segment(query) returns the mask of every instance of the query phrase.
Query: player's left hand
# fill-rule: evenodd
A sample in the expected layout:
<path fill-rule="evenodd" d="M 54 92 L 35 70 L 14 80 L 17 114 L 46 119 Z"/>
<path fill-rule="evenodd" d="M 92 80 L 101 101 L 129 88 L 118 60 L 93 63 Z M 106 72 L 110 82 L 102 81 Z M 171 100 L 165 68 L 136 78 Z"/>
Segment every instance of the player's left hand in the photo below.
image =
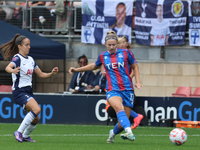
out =
<path fill-rule="evenodd" d="M 143 85 L 140 84 L 142 83 L 137 83 L 136 82 L 135 87 L 141 90 L 143 86 Z"/>
<path fill-rule="evenodd" d="M 58 71 L 58 67 L 54 67 L 52 70 L 52 75 L 56 75 Z"/>
<path fill-rule="evenodd" d="M 71 74 L 74 72 L 75 72 L 75 68 L 73 67 L 71 67 L 68 72 Z"/>

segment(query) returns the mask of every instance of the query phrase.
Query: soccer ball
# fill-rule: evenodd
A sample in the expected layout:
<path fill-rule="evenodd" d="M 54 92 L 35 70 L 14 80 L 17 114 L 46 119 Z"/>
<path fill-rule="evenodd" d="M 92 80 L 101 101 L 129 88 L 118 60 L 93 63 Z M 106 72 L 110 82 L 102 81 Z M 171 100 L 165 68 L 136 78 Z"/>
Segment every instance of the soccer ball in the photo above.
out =
<path fill-rule="evenodd" d="M 185 131 L 184 130 L 179 128 L 176 128 L 172 130 L 169 135 L 169 138 L 172 143 L 176 145 L 180 145 L 179 146 L 185 143 L 187 139 L 187 135 Z"/>

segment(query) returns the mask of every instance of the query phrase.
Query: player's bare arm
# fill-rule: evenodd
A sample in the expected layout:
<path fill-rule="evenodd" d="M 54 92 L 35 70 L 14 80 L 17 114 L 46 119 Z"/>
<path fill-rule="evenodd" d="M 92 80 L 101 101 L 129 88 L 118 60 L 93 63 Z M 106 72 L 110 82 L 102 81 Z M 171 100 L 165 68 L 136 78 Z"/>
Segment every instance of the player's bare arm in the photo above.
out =
<path fill-rule="evenodd" d="M 167 35 L 165 41 L 165 45 L 169 45 L 168 39 L 169 37 L 169 35 Z"/>
<path fill-rule="evenodd" d="M 136 88 L 141 89 L 143 87 L 141 83 L 140 84 L 140 80 L 139 69 L 138 64 L 135 63 L 131 65 L 131 67 L 134 71 L 135 77 L 135 82 L 136 80 L 135 86 Z"/>
<path fill-rule="evenodd" d="M 93 63 L 82 67 L 76 68 L 72 67 L 69 69 L 69 73 L 72 74 L 74 72 L 78 72 L 89 71 L 94 70 L 98 68 L 95 64 L 96 63 Z"/>
<path fill-rule="evenodd" d="M 58 70 L 58 67 L 54 67 L 50 73 L 46 73 L 42 72 L 40 68 L 38 67 L 39 68 L 35 69 L 35 73 L 39 76 L 37 77 L 44 78 L 48 78 L 52 76 L 57 74 Z"/>
<path fill-rule="evenodd" d="M 8 65 L 5 69 L 6 72 L 11 73 L 18 74 L 19 70 L 20 72 L 20 67 L 18 66 L 17 68 L 13 69 L 15 67 L 13 63 L 12 63 L 8 64 Z"/>
<path fill-rule="evenodd" d="M 152 35 L 150 36 L 151 40 L 150 45 L 153 45 L 154 36 Z"/>

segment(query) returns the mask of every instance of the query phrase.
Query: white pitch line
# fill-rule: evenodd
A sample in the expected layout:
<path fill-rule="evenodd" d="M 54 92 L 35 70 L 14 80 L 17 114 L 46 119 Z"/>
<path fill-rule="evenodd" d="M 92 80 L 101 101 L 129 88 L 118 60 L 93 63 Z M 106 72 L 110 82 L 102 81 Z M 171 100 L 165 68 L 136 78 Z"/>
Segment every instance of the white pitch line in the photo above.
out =
<path fill-rule="evenodd" d="M 108 134 L 31 134 L 31 136 L 47 136 L 45 137 L 57 136 L 66 137 L 64 136 L 68 137 L 66 136 L 73 137 L 77 136 L 82 137 L 82 136 L 93 137 L 106 136 L 107 138 Z M 135 134 L 135 136 L 149 136 L 151 137 L 156 136 L 154 137 L 161 136 L 168 136 L 170 135 L 165 135 L 151 134 L 144 134 L 146 135 L 142 134 Z M 0 134 L 0 137 L 4 137 L 13 136 L 13 134 Z M 200 136 L 200 134 L 193 134 L 191 135 L 186 135 L 189 136 Z"/>

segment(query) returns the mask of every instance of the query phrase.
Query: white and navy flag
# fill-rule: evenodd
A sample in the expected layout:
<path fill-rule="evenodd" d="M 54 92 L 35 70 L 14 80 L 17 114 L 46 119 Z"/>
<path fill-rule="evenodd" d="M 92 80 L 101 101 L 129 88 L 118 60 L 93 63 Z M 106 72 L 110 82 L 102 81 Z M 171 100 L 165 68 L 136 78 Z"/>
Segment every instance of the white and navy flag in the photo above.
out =
<path fill-rule="evenodd" d="M 131 43 L 132 20 L 133 4 L 133 0 L 82 0 L 82 27 L 81 40 L 83 43 L 104 44 L 105 42 L 105 37 L 107 33 L 107 31 L 114 30 L 118 36 L 125 36 L 127 37 L 129 42 Z"/>
<path fill-rule="evenodd" d="M 200 0 L 191 0 L 189 1 L 188 2 L 189 8 L 188 12 L 189 18 L 189 42 L 191 46 L 200 46 Z"/>
<path fill-rule="evenodd" d="M 135 31 L 136 43 L 143 45 L 161 46 L 168 45 L 183 45 L 185 41 L 185 35 L 187 16 L 187 1 L 175 0 L 136 0 L 136 6 L 135 27 Z"/>

